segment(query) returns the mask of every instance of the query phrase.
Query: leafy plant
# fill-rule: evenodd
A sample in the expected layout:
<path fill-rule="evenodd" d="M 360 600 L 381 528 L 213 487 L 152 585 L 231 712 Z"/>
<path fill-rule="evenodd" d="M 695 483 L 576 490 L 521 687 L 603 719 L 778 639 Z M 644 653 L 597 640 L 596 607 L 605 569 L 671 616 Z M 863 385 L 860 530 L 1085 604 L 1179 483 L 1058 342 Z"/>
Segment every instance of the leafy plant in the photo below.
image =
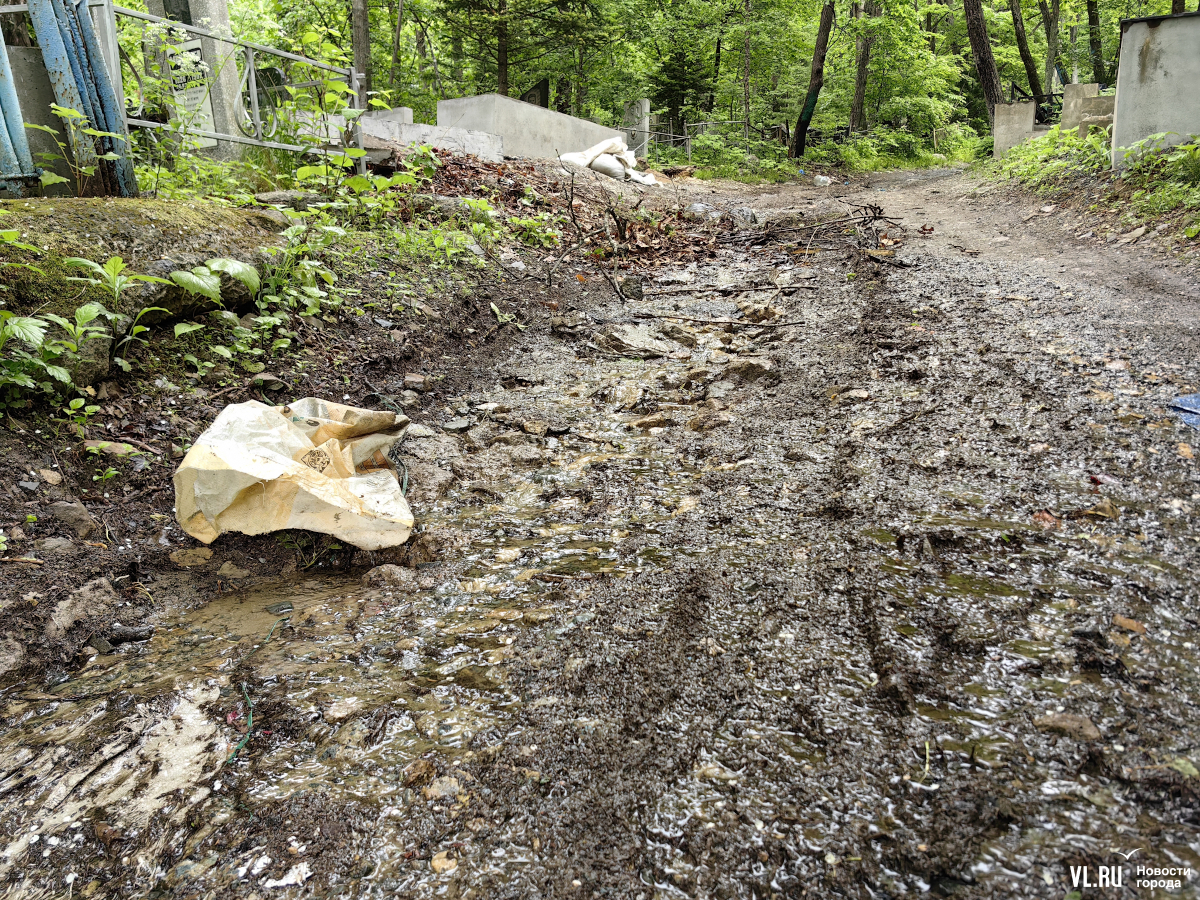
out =
<path fill-rule="evenodd" d="M 77 257 L 65 258 L 64 263 L 69 266 L 86 269 L 92 272 L 92 276 L 76 277 L 71 279 L 102 287 L 109 291 L 114 309 L 119 309 L 122 295 L 129 287 L 137 283 L 171 284 L 167 280 L 153 276 L 134 274 L 127 274 L 128 267 L 120 256 L 109 257 L 105 264 L 101 265 L 89 259 Z"/>
<path fill-rule="evenodd" d="M 528 245 L 543 248 L 554 248 L 560 244 L 562 236 L 562 226 L 565 221 L 564 216 L 543 212 L 533 217 L 526 218 L 518 217 L 510 217 L 507 223 L 519 240 Z"/>
<path fill-rule="evenodd" d="M 62 411 L 73 425 L 79 439 L 84 439 L 87 424 L 91 417 L 100 411 L 101 407 L 97 405 L 87 405 L 83 398 L 76 398 L 71 400 Z"/>
<path fill-rule="evenodd" d="M 53 391 L 53 383 L 71 384 L 71 373 L 55 361 L 63 354 L 52 342 L 46 342 L 47 321 L 34 317 L 18 316 L 7 310 L 0 310 L 0 409 L 23 404 L 20 398 L 24 392 L 39 389 L 48 393 Z"/>
<path fill-rule="evenodd" d="M 80 111 L 50 103 L 51 111 L 63 122 L 67 132 L 67 143 L 60 140 L 58 131 L 48 126 L 24 122 L 26 128 L 42 131 L 49 134 L 58 148 L 58 153 L 48 152 L 37 154 L 44 165 L 40 178 L 43 188 L 71 181 L 51 171 L 53 162 L 64 161 L 74 177 L 76 196 L 83 196 L 90 180 L 98 171 L 98 160 L 115 160 L 119 158 L 113 151 L 98 155 L 94 153 L 94 142 L 88 139 L 97 137 L 125 141 L 124 135 L 99 130 L 90 126 L 86 117 Z"/>
<path fill-rule="evenodd" d="M 118 470 L 110 466 L 103 471 L 97 470 L 97 474 L 93 475 L 92 480 L 96 482 L 104 482 L 116 477 L 120 474 Z"/>

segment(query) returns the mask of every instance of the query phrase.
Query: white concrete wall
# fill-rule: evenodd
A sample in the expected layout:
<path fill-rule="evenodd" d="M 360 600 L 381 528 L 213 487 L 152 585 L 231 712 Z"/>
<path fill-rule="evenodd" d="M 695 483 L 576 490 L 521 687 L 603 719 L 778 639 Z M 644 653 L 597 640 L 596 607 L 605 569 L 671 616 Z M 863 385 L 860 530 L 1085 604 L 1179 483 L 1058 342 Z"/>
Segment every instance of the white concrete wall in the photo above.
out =
<path fill-rule="evenodd" d="M 1036 103 L 1031 102 L 1005 103 L 997 104 L 995 108 L 993 128 L 994 158 L 1002 158 L 1008 150 L 1027 139 L 1033 135 L 1036 110 Z"/>
<path fill-rule="evenodd" d="M 435 148 L 449 150 L 454 154 L 474 155 L 484 162 L 502 162 L 504 158 L 504 143 L 498 135 L 455 128 L 423 124 L 409 124 L 378 116 L 364 115 L 360 120 L 366 146 L 370 150 L 372 138 L 403 145 L 429 145 Z M 347 124 L 342 116 L 332 115 L 326 118 L 322 128 L 322 120 L 310 117 L 304 132 L 320 141 L 340 145 Z"/>
<path fill-rule="evenodd" d="M 1114 169 L 1125 168 L 1124 154 L 1119 151 L 1155 133 L 1170 132 L 1164 144 L 1187 142 L 1189 135 L 1200 134 L 1200 12 L 1174 16 L 1165 16 L 1123 21 L 1112 144 Z"/>
<path fill-rule="evenodd" d="M 478 96 L 439 101 L 437 112 L 437 126 L 462 129 L 499 135 L 503 141 L 504 154 L 509 157 L 554 159 L 562 153 L 584 150 L 611 137 L 626 137 L 620 130 L 607 128 L 592 122 L 495 94 L 487 94 Z"/>
<path fill-rule="evenodd" d="M 1086 98 L 1097 97 L 1099 92 L 1099 84 L 1094 82 L 1089 84 L 1069 84 L 1064 86 L 1063 93 L 1063 103 L 1060 121 L 1060 129 L 1064 131 L 1076 128 L 1079 126 L 1082 115 L 1081 110 L 1081 101 Z"/>

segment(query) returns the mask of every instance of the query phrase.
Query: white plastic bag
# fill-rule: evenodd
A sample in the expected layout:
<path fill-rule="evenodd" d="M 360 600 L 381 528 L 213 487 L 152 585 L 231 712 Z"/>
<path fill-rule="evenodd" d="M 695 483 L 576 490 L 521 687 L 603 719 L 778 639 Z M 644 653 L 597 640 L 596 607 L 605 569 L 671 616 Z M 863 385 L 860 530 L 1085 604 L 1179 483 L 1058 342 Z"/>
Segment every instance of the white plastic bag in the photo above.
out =
<path fill-rule="evenodd" d="M 227 406 L 190 449 L 174 476 L 177 521 L 187 533 L 206 544 L 228 530 L 255 535 L 294 527 L 329 534 L 367 551 L 404 544 L 415 522 L 388 454 L 409 423 L 407 417 L 390 412 L 361 409 L 307 397 L 286 407 L 273 407 L 254 401 Z"/>
<path fill-rule="evenodd" d="M 590 164 L 591 169 L 609 177 L 624 181 L 626 174 L 626 167 L 617 156 L 605 153 L 596 157 Z"/>
<path fill-rule="evenodd" d="M 559 158 L 563 161 L 584 167 L 590 167 L 593 161 L 602 154 L 616 154 L 628 150 L 625 141 L 620 138 L 610 138 L 584 151 L 561 154 Z"/>

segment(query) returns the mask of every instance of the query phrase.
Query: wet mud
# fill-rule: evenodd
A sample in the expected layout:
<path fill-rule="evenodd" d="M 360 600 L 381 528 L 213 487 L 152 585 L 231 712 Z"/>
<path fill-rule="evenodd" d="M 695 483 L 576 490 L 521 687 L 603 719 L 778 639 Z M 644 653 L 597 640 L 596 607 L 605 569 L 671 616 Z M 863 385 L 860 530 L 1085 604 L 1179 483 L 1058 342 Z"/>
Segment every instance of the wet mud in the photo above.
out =
<path fill-rule="evenodd" d="M 1167 404 L 1199 383 L 1195 332 L 1181 325 L 1184 302 L 1003 257 L 969 256 L 917 236 L 909 217 L 895 257 L 723 248 L 712 261 L 648 272 L 641 302 L 581 293 L 495 357 L 464 358 L 445 408 L 423 411 L 434 435 L 405 441 L 420 532 L 406 551 L 370 576 L 305 572 L 187 605 L 161 600 L 152 639 L 122 644 L 40 684 L 14 683 L 0 693 L 0 876 L 16 896 L 545 898 L 1036 897 L 1193 897 L 1200 852 L 1197 637 L 1196 433 L 1177 422 Z M 946 189 L 944 216 L 954 216 L 960 175 L 900 186 L 896 209 Z M 1177 888 L 1140 886 L 1137 865 L 1192 871 Z M 1120 886 L 1081 887 L 1079 872 L 1119 866 Z M 767 199 L 778 207 L 815 202 L 800 191 Z M 786 328 L 747 320 L 773 304 Z M 728 204 L 745 205 L 747 188 L 729 189 Z"/>

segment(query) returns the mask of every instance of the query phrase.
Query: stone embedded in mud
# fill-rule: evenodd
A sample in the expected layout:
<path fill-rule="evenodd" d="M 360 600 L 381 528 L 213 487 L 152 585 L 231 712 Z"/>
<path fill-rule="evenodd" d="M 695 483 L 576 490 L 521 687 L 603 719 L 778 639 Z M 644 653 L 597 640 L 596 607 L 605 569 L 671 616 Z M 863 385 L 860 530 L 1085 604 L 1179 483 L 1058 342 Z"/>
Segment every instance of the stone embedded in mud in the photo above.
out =
<path fill-rule="evenodd" d="M 669 323 L 660 327 L 659 331 L 664 336 L 686 347 L 691 348 L 697 347 L 698 339 L 695 332 L 691 329 L 678 323 Z"/>
<path fill-rule="evenodd" d="M 250 572 L 249 570 L 237 567 L 233 562 L 227 561 L 221 565 L 217 573 L 220 576 L 235 579 L 240 579 L 249 576 Z"/>
<path fill-rule="evenodd" d="M 441 851 L 432 857 L 430 864 L 433 871 L 438 874 L 443 874 L 448 873 L 457 868 L 458 863 L 456 859 L 449 855 L 451 851 Z"/>
<path fill-rule="evenodd" d="M 335 723 L 345 720 L 357 711 L 362 704 L 358 697 L 347 697 L 335 701 L 327 707 L 323 715 L 326 722 Z"/>
<path fill-rule="evenodd" d="M 666 413 L 662 411 L 658 411 L 631 422 L 630 426 L 643 430 L 648 430 L 652 428 L 660 428 L 673 426 L 677 424 L 676 420 Z"/>
<path fill-rule="evenodd" d="M 18 668 L 25 662 L 25 649 L 16 641 L 10 638 L 0 639 L 0 676 Z"/>
<path fill-rule="evenodd" d="M 445 494 L 455 479 L 453 472 L 426 462 L 407 461 L 408 475 L 408 491 L 405 498 L 411 503 L 432 503 Z"/>
<path fill-rule="evenodd" d="M 498 431 L 497 427 L 490 423 L 483 423 L 468 430 L 463 437 L 469 449 L 477 451 L 484 449 L 492 442 Z"/>
<path fill-rule="evenodd" d="M 67 598 L 56 606 L 45 629 L 46 639 L 52 641 L 60 641 L 73 626 L 84 619 L 109 613 L 119 607 L 122 601 L 107 578 L 97 578 L 85 584 L 71 593 Z"/>
<path fill-rule="evenodd" d="M 464 432 L 470 429 L 473 423 L 470 419 L 461 417 L 448 421 L 442 425 L 442 430 L 448 433 L 455 434 Z"/>
<path fill-rule="evenodd" d="M 403 379 L 403 386 L 406 390 L 410 390 L 418 392 L 425 392 L 428 388 L 428 383 L 426 378 L 423 374 L 410 373 L 406 373 Z"/>
<path fill-rule="evenodd" d="M 730 362 L 723 373 L 727 377 L 731 376 L 739 378 L 745 381 L 753 382 L 774 371 L 773 363 L 768 357 L 740 357 Z"/>
<path fill-rule="evenodd" d="M 673 348 L 669 343 L 653 336 L 649 328 L 643 325 L 622 324 L 606 326 L 593 334 L 593 341 L 600 350 L 614 355 L 638 358 L 652 358 L 666 356 Z"/>
<path fill-rule="evenodd" d="M 725 398 L 735 389 L 735 385 L 731 382 L 722 380 L 715 382 L 709 386 L 705 392 L 705 399 L 710 400 L 721 400 Z"/>
<path fill-rule="evenodd" d="M 87 538 L 96 530 L 98 526 L 84 505 L 78 501 L 69 502 L 65 501 L 57 501 L 49 505 L 50 514 L 64 523 L 80 538 Z"/>
<path fill-rule="evenodd" d="M 639 276 L 622 276 L 617 279 L 617 284 L 625 298 L 631 300 L 639 301 L 643 300 L 644 294 L 644 279 Z"/>
<path fill-rule="evenodd" d="M 374 587 L 393 587 L 407 589 L 416 589 L 416 573 L 413 569 L 392 564 L 388 564 L 375 567 L 365 574 L 361 580 L 364 585 Z"/>
<path fill-rule="evenodd" d="M 443 776 L 435 779 L 421 792 L 427 800 L 445 800 L 455 798 L 461 789 L 459 781 L 451 776 Z"/>
<path fill-rule="evenodd" d="M 693 431 L 704 432 L 714 430 L 732 422 L 732 417 L 718 410 L 705 410 L 686 422 L 686 427 Z"/>
<path fill-rule="evenodd" d="M 1052 732 L 1083 741 L 1095 741 L 1101 739 L 1101 733 L 1095 724 L 1087 716 L 1065 713 L 1051 713 L 1034 719 L 1034 724 L 1039 730 Z"/>
<path fill-rule="evenodd" d="M 540 420 L 528 420 L 522 423 L 522 430 L 527 434 L 539 437 L 544 437 L 548 430 L 549 426 L 547 422 Z"/>
<path fill-rule="evenodd" d="M 192 567 L 204 565 L 211 559 L 213 552 L 209 547 L 193 547 L 175 551 L 170 554 L 171 560 L 182 567 Z"/>
<path fill-rule="evenodd" d="M 299 190 L 279 190 L 255 194 L 256 202 L 272 206 L 286 206 L 299 211 L 305 211 L 311 203 L 320 202 L 322 198 L 320 194 Z"/>
<path fill-rule="evenodd" d="M 111 332 L 104 328 L 103 333 L 81 344 L 75 359 L 70 368 L 73 383 L 80 387 L 90 386 L 102 380 L 110 371 L 111 346 L 113 338 Z"/>
<path fill-rule="evenodd" d="M 436 769 L 433 763 L 425 759 L 418 759 L 408 764 L 403 771 L 403 784 L 407 787 L 423 784 L 433 779 L 436 775 Z"/>
<path fill-rule="evenodd" d="M 78 552 L 80 548 L 68 539 L 53 537 L 38 540 L 34 542 L 34 547 L 37 552 L 43 555 L 70 555 Z"/>

